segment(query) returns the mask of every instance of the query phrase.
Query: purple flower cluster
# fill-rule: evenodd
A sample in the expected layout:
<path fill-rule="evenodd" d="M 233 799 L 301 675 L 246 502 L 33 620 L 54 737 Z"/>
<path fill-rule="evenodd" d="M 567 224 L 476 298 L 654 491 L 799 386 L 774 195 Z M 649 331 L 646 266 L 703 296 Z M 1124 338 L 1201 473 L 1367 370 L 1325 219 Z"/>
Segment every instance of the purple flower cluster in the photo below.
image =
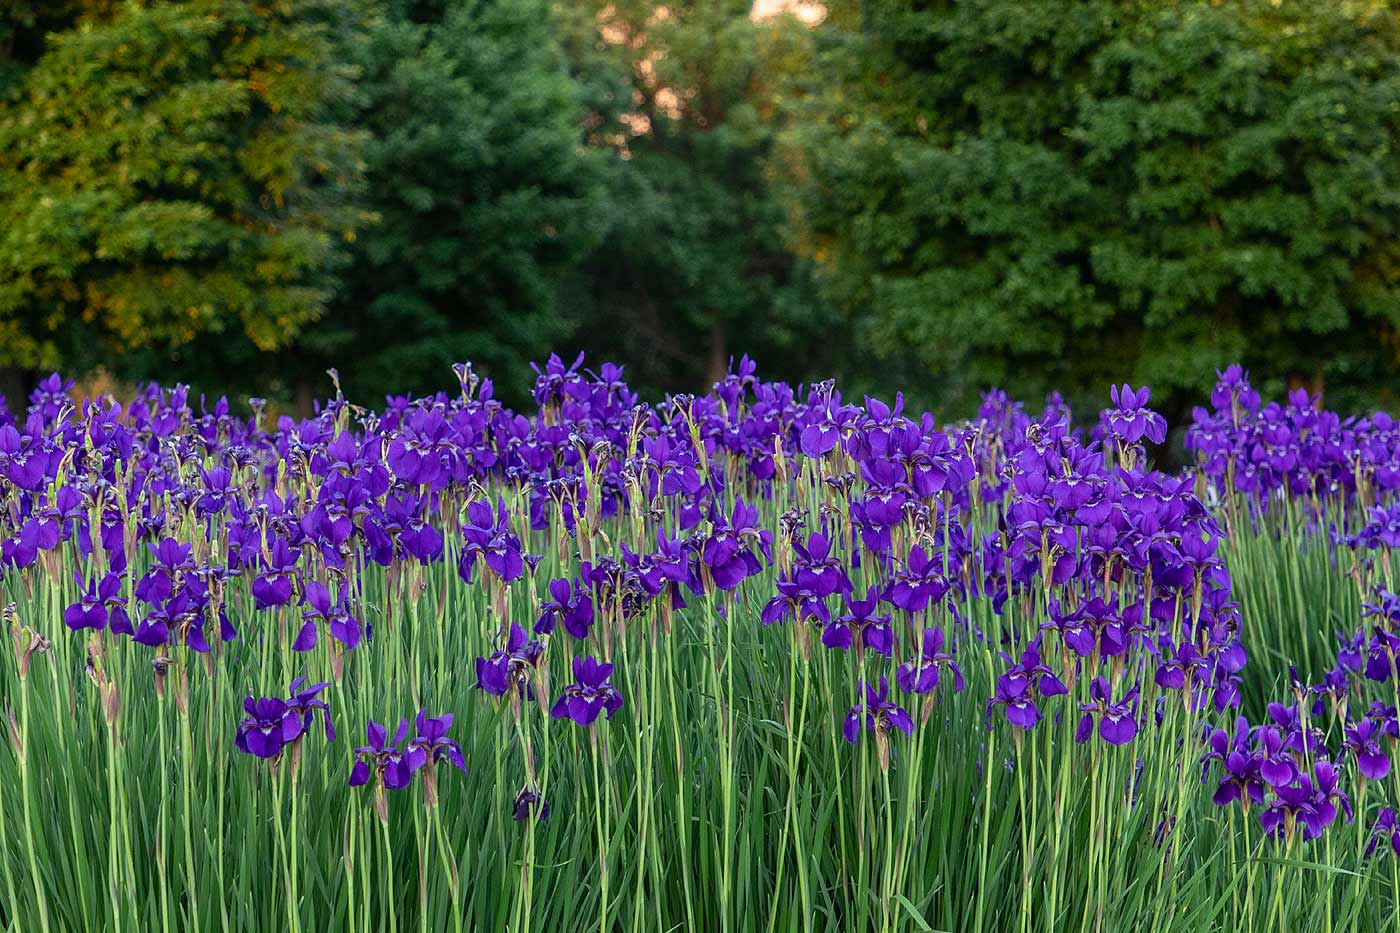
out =
<path fill-rule="evenodd" d="M 365 411 L 336 396 L 305 419 L 233 416 L 226 400 L 191 402 L 187 388 L 148 387 L 127 407 L 105 398 L 74 404 L 56 376 L 35 391 L 23 421 L 0 417 L 0 564 L 28 579 L 75 557 L 76 596 L 62 620 L 94 646 L 119 637 L 151 649 L 158 680 L 193 653 L 217 656 L 239 632 L 328 663 L 333 683 L 395 622 L 386 610 L 440 567 L 442 586 L 479 586 L 487 609 L 471 620 L 477 687 L 525 717 L 528 704 L 592 730 L 624 707 L 613 678 L 618 640 L 670 634 L 676 613 L 701 601 L 706 624 L 760 627 L 764 639 L 792 638 L 794 658 L 837 668 L 842 694 L 827 714 L 851 744 L 872 736 L 887 768 L 893 743 L 924 729 L 936 704 L 971 702 L 992 730 L 1059 729 L 1065 741 L 1142 748 L 1169 704 L 1196 723 L 1236 708 L 1245 656 L 1230 576 L 1219 553 L 1223 532 L 1207 502 L 1240 495 L 1259 513 L 1282 494 L 1347 502 L 1336 542 L 1385 555 L 1400 542 L 1400 510 L 1385 497 L 1400 486 L 1400 431 L 1388 416 L 1341 420 L 1303 392 L 1265 406 L 1238 366 L 1228 369 L 1187 433 L 1201 476 L 1174 476 L 1150 468 L 1147 447 L 1164 442 L 1167 427 L 1145 388 L 1116 385 L 1094 431 L 1074 430 L 1066 404 L 1053 395 L 1037 417 L 994 390 L 971 422 L 946 425 L 875 398 L 846 402 L 834 385 L 763 382 L 746 356 L 706 394 L 642 403 L 610 363 L 592 371 L 554 356 L 536 369 L 534 413 L 511 412 L 466 364 L 455 368 L 458 389 Z M 1384 778 L 1397 730 L 1394 693 L 1361 713 L 1359 684 L 1393 682 L 1400 643 L 1400 599 L 1383 590 L 1324 682 L 1269 710 L 1269 723 L 1210 734 L 1208 760 L 1224 768 L 1216 802 L 1259 806 L 1272 833 L 1317 835 L 1349 804 L 1338 775 Z M 418 714 L 416 735 L 371 723 L 349 781 L 376 785 L 376 808 L 387 819 L 384 791 L 410 787 L 416 773 L 435 802 L 437 762 L 466 769 L 460 748 L 446 736 L 454 717 Z M 322 689 L 294 684 L 291 698 L 247 699 L 236 740 L 241 751 L 270 761 L 301 742 L 317 709 L 333 737 Z M 517 820 L 549 814 L 531 772 L 514 808 Z M 1328 697 L 1338 726 L 1331 751 L 1314 732 Z M 962 699 L 967 668 L 991 695 Z M 550 690 L 551 659 L 557 676 L 571 661 L 572 683 Z M 383 567 L 384 601 L 364 575 Z M 772 522 L 774 499 L 795 505 Z"/>
<path fill-rule="evenodd" d="M 612 663 L 602 663 L 591 657 L 575 658 L 572 664 L 575 682 L 566 686 L 551 710 L 552 718 L 567 718 L 581 726 L 590 727 L 602 713 L 609 719 L 623 706 L 623 697 L 612 685 L 610 680 L 613 669 Z"/>
<path fill-rule="evenodd" d="M 1248 374 L 1237 365 L 1223 371 L 1211 396 L 1211 409 L 1196 408 L 1185 438 L 1186 448 L 1196 454 L 1201 471 L 1220 495 L 1239 493 L 1261 511 L 1280 491 L 1299 497 L 1360 499 L 1364 503 L 1400 489 L 1400 423 L 1386 413 L 1346 418 L 1320 408 L 1319 398 L 1300 388 L 1289 393 L 1286 401 L 1263 404 L 1260 396 L 1250 385 Z"/>
<path fill-rule="evenodd" d="M 305 678 L 298 678 L 289 687 L 289 697 L 285 699 L 246 697 L 243 704 L 246 715 L 239 723 L 235 737 L 235 745 L 242 752 L 264 759 L 275 760 L 288 748 L 296 748 L 302 739 L 310 730 L 315 715 L 319 713 L 322 718 L 327 741 L 335 741 L 335 732 L 328 704 L 318 696 L 330 684 L 325 682 L 305 686 Z"/>
<path fill-rule="evenodd" d="M 1261 807 L 1260 824 L 1266 833 L 1289 841 L 1300 828 L 1304 841 L 1320 837 L 1342 811 L 1350 823 L 1354 817 L 1349 795 L 1340 788 L 1341 772 L 1325 755 L 1326 749 L 1305 739 L 1308 730 L 1294 719 L 1289 725 L 1271 724 L 1251 728 L 1244 716 L 1239 718 L 1232 733 L 1221 729 L 1208 730 L 1209 751 L 1203 756 L 1203 781 L 1207 780 L 1211 763 L 1220 763 L 1221 776 L 1212 800 L 1221 807 L 1238 801 L 1247 814 L 1251 805 Z M 1280 717 L 1273 709 L 1270 715 L 1277 721 Z"/>
<path fill-rule="evenodd" d="M 1364 801 L 1367 782 L 1379 782 L 1391 775 L 1396 742 L 1400 740 L 1400 720 L 1397 716 L 1396 656 L 1400 646 L 1395 630 L 1400 623 L 1400 596 L 1379 588 L 1372 602 L 1364 603 L 1363 614 L 1374 623 L 1341 637 L 1335 665 L 1315 683 L 1304 683 L 1292 672 L 1292 703 L 1268 703 L 1266 720 L 1253 726 L 1241 715 L 1231 731 L 1206 728 L 1202 780 L 1208 780 L 1212 763 L 1220 766 L 1214 802 L 1222 807 L 1239 801 L 1246 813 L 1252 805 L 1261 807 L 1260 820 L 1266 832 L 1290 839 L 1301 826 L 1303 840 L 1318 838 L 1341 812 L 1352 821 L 1352 797 Z M 1367 854 L 1373 854 L 1384 841 L 1400 853 L 1393 808 L 1385 807 L 1379 813 Z M 1354 781 L 1353 794 L 1342 789 L 1348 773 Z"/>
<path fill-rule="evenodd" d="M 357 757 L 347 784 L 352 787 L 363 786 L 375 778 L 375 808 L 382 821 L 388 822 L 386 790 L 402 790 L 410 787 L 414 773 L 423 772 L 425 801 L 432 807 L 438 801 L 436 765 L 443 761 L 465 773 L 466 765 L 459 744 L 446 736 L 455 719 L 451 713 L 435 717 L 428 716 L 425 710 L 419 710 L 415 720 L 417 734 L 408 739 L 409 725 L 408 719 L 401 719 L 393 739 L 389 740 L 386 727 L 374 721 L 369 722 L 366 729 L 367 744 L 354 749 Z"/>

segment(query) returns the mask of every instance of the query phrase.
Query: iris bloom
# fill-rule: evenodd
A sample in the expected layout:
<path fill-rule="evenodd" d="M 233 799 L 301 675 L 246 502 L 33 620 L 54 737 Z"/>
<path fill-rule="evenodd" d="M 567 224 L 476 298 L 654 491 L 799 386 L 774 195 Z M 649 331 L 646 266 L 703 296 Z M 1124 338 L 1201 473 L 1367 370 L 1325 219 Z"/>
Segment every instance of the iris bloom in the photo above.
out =
<path fill-rule="evenodd" d="M 1324 759 L 1317 762 L 1312 776 L 1300 772 L 1295 783 L 1273 786 L 1274 798 L 1261 816 L 1261 825 L 1267 834 L 1290 838 L 1297 826 L 1302 825 L 1305 840 L 1316 839 L 1335 820 L 1339 804 L 1346 813 L 1349 822 L 1352 816 L 1349 800 L 1339 788 L 1337 774 L 1331 763 Z"/>
<path fill-rule="evenodd" d="M 537 822 L 542 822 L 548 819 L 551 808 L 550 803 L 539 794 L 534 788 L 528 786 L 521 789 L 514 801 L 512 807 L 513 818 L 517 821 L 524 821 L 534 816 Z"/>
<path fill-rule="evenodd" d="M 464 582 L 471 583 L 475 564 L 479 556 L 489 569 L 505 583 L 510 583 L 522 576 L 524 572 L 523 550 L 519 539 L 511 532 L 504 499 L 499 497 L 494 512 L 489 502 L 479 501 L 470 503 L 467 508 L 467 521 L 462 528 L 463 544 L 458 563 L 458 573 Z"/>
<path fill-rule="evenodd" d="M 1075 741 L 1082 744 L 1092 735 L 1094 719 L 1098 718 L 1100 735 L 1109 745 L 1121 746 L 1132 741 L 1138 730 L 1136 714 L 1138 687 L 1134 686 L 1116 703 L 1112 701 L 1111 687 L 1107 679 L 1099 675 L 1090 683 L 1091 703 L 1081 704 L 1082 715 L 1076 732 Z"/>
<path fill-rule="evenodd" d="M 1371 833 L 1369 842 L 1364 854 L 1368 858 L 1372 857 L 1378 847 L 1382 842 L 1387 843 L 1396 855 L 1400 857 L 1400 825 L 1398 825 L 1395 810 L 1390 807 L 1383 807 L 1380 812 Z"/>
<path fill-rule="evenodd" d="M 80 595 L 78 602 L 68 606 L 64 613 L 64 622 L 73 631 L 89 628 L 100 630 L 106 627 L 108 619 L 108 602 L 121 590 L 121 578 L 115 574 L 108 573 L 99 581 L 90 582 Z"/>
<path fill-rule="evenodd" d="M 328 741 L 335 741 L 336 733 L 330 715 L 329 705 L 323 700 L 319 699 L 319 694 L 329 686 L 329 682 L 321 682 L 305 687 L 305 677 L 298 677 L 289 686 L 289 696 L 287 706 L 298 713 L 301 718 L 304 732 L 309 730 L 316 713 L 321 713 L 326 737 Z"/>
<path fill-rule="evenodd" d="M 767 560 L 771 562 L 772 532 L 758 525 L 759 514 L 757 508 L 747 504 L 741 499 L 736 499 L 732 514 L 726 517 L 721 513 L 716 520 L 713 533 L 705 540 L 700 553 L 701 561 L 708 569 L 715 586 L 722 590 L 731 590 L 748 577 L 761 573 L 762 567 L 753 551 L 755 545 Z"/>
<path fill-rule="evenodd" d="M 576 682 L 567 686 L 550 711 L 553 718 L 568 718 L 581 726 L 591 726 L 602 712 L 610 719 L 623 704 L 623 697 L 610 683 L 613 664 L 599 662 L 591 656 L 574 659 L 572 666 Z"/>
<path fill-rule="evenodd" d="M 295 679 L 290 686 L 288 699 L 246 697 L 244 703 L 246 715 L 238 724 L 235 743 L 239 750 L 263 759 L 273 759 L 288 747 L 296 748 L 296 744 L 309 731 L 316 711 L 322 714 L 327 741 L 335 741 L 335 731 L 330 719 L 329 706 L 317 697 L 329 684 L 319 683 L 305 688 L 305 677 Z"/>
<path fill-rule="evenodd" d="M 886 594 L 892 604 L 911 613 L 923 611 L 932 603 L 937 605 L 949 588 L 949 584 L 942 574 L 938 561 L 924 551 L 923 547 L 916 545 L 911 551 L 905 567 L 897 572 Z"/>
<path fill-rule="evenodd" d="M 860 736 L 862 719 L 866 729 L 875 733 L 878 738 L 882 738 L 893 728 L 912 736 L 913 722 L 905 710 L 888 699 L 888 680 L 882 674 L 877 688 L 867 681 L 863 682 L 864 701 L 850 708 L 843 724 L 843 736 L 848 743 L 855 744 Z"/>
<path fill-rule="evenodd" d="M 292 598 L 292 580 L 296 571 L 299 554 L 292 549 L 285 539 L 279 536 L 273 543 L 264 562 L 262 571 L 252 584 L 252 591 L 257 609 L 261 610 L 286 605 Z"/>
<path fill-rule="evenodd" d="M 953 674 L 954 692 L 961 692 L 965 685 L 962 671 L 951 654 L 943 651 L 944 633 L 938 625 L 924 630 L 921 650 L 918 656 L 898 668 L 896 674 L 896 685 L 906 693 L 922 694 L 932 691 L 940 683 L 940 670 L 946 667 Z"/>
<path fill-rule="evenodd" d="M 577 640 L 586 639 L 595 620 L 594 604 L 589 590 L 580 580 L 556 579 L 547 584 L 550 600 L 542 604 L 542 612 L 534 627 L 534 633 L 547 636 L 553 632 L 557 624 L 562 623 L 566 631 Z"/>
<path fill-rule="evenodd" d="M 423 766 L 427 759 L 427 752 L 423 747 L 410 745 L 401 750 L 399 746 L 407 735 L 409 724 L 406 719 L 402 719 L 392 742 L 387 741 L 387 729 L 382 725 L 372 721 L 367 726 L 367 745 L 354 749 L 358 757 L 348 782 L 349 786 L 360 786 L 368 783 L 372 768 L 383 787 L 392 790 L 400 790 L 409 786 L 414 772 Z"/>
<path fill-rule="evenodd" d="M 776 586 L 777 594 L 766 603 L 760 613 L 760 621 L 764 626 L 794 618 L 801 621 L 811 618 L 823 624 L 830 623 L 830 612 L 823 598 L 792 578 L 778 580 Z"/>
<path fill-rule="evenodd" d="M 806 544 L 794 543 L 794 579 L 798 586 L 819 597 L 824 597 L 837 593 L 849 594 L 852 590 L 852 585 L 841 561 L 830 553 L 831 543 L 824 534 L 818 532 L 811 535 Z"/>
<path fill-rule="evenodd" d="M 415 721 L 418 734 L 407 744 L 412 748 L 421 748 L 428 756 L 429 761 L 435 763 L 444 760 L 465 773 L 466 769 L 460 747 L 457 742 L 445 737 L 455 718 L 450 713 L 435 717 L 428 717 L 425 710 L 420 710 Z"/>
<path fill-rule="evenodd" d="M 332 603 L 329 591 L 325 584 L 313 580 L 305 584 L 304 600 L 307 606 L 303 614 L 303 625 L 292 647 L 296 651 L 308 651 L 315 647 L 317 640 L 317 622 L 324 620 L 327 624 L 330 635 L 348 650 L 353 650 L 359 645 L 363 633 L 359 622 L 350 612 L 344 591 L 337 602 Z"/>
<path fill-rule="evenodd" d="M 1159 414 L 1146 407 L 1150 397 L 1150 389 L 1145 386 L 1135 390 L 1126 384 L 1111 387 L 1110 395 L 1115 407 L 1106 414 L 1109 433 L 1116 439 L 1125 444 L 1134 444 L 1145 437 L 1154 444 L 1161 444 L 1165 441 L 1167 426 L 1165 419 Z"/>
<path fill-rule="evenodd" d="M 822 643 L 829 648 L 848 650 L 854 645 L 859 653 L 867 648 L 888 658 L 893 654 L 894 636 L 890 616 L 876 614 L 881 597 L 877 587 L 872 587 L 864 599 L 855 599 L 848 595 L 843 597 L 847 608 L 846 614 L 827 624 L 823 630 Z"/>
<path fill-rule="evenodd" d="M 249 695 L 244 701 L 245 716 L 238 725 L 235 740 L 236 747 L 242 752 L 264 759 L 272 759 L 279 755 L 285 747 L 298 738 L 303 732 L 303 719 L 285 701 L 275 698 L 265 698 L 255 699 Z"/>
<path fill-rule="evenodd" d="M 429 806 L 435 806 L 438 800 L 436 764 L 444 760 L 464 773 L 466 768 L 458 742 L 445 737 L 453 722 L 453 715 L 449 713 L 438 717 L 428 717 L 425 710 L 420 710 L 416 718 L 417 735 L 408 742 L 408 749 L 422 752 L 425 758 L 423 767 L 425 799 Z"/>
<path fill-rule="evenodd" d="M 537 666 L 545 648 L 539 641 L 528 639 L 524 629 L 517 624 L 511 624 L 506 647 L 492 653 L 488 658 L 476 658 L 477 686 L 487 693 L 496 696 L 504 695 L 513 688 L 528 697 L 530 693 L 530 674 Z"/>
<path fill-rule="evenodd" d="M 1263 805 L 1265 787 L 1261 772 L 1262 757 L 1251 748 L 1250 727 L 1244 716 L 1237 718 L 1233 735 L 1222 729 L 1210 729 L 1208 739 L 1209 751 L 1202 756 L 1202 783 L 1207 779 L 1211 760 L 1219 761 L 1225 771 L 1212 799 L 1218 807 L 1240 799 L 1246 812 L 1251 803 Z"/>
<path fill-rule="evenodd" d="M 1346 727 L 1343 747 L 1356 758 L 1359 772 L 1367 779 L 1378 780 L 1385 778 L 1390 771 L 1391 763 L 1389 758 L 1382 749 L 1380 743 L 1381 732 L 1376 723 L 1366 716 L 1358 722 Z"/>

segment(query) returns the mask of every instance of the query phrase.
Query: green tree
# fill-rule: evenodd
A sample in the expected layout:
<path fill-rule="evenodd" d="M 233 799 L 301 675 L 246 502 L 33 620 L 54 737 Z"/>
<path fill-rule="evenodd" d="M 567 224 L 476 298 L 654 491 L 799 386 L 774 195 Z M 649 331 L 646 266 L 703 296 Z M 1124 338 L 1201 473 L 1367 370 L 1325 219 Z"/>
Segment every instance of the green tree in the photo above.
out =
<path fill-rule="evenodd" d="M 322 313 L 331 295 L 340 241 L 351 236 L 366 217 L 354 202 L 360 180 L 362 137 L 329 117 L 350 90 L 350 72 L 332 59 L 335 33 L 347 27 L 343 4 L 310 0 L 189 0 L 176 3 L 71 3 L 22 7 L 6 19 L 7 64 L 0 121 L 0 366 L 84 368 L 141 347 L 174 348 L 207 333 L 273 350 Z"/>
<path fill-rule="evenodd" d="M 304 335 L 300 345 L 319 363 L 338 366 L 351 395 L 377 400 L 387 392 L 428 391 L 451 382 L 450 364 L 466 359 L 498 379 L 504 391 L 528 390 L 531 360 L 543 358 L 570 334 L 558 308 L 559 280 L 596 241 L 601 180 L 599 154 L 585 150 L 582 95 L 564 56 L 557 22 L 545 0 L 459 0 L 455 2 L 393 4 L 362 50 L 364 109 L 357 123 L 373 137 L 368 150 L 369 205 L 380 219 L 353 244 L 351 264 L 328 319 Z"/>
<path fill-rule="evenodd" d="M 570 336 L 570 326 L 558 310 L 559 281 L 597 239 L 601 154 L 585 148 L 584 105 L 559 41 L 558 24 L 545 0 L 449 0 L 425 2 L 391 1 L 377 4 L 361 30 L 344 36 L 336 55 L 357 71 L 356 92 L 343 118 L 364 134 L 365 187 L 358 204 L 375 219 L 340 247 L 346 263 L 325 314 L 284 349 L 269 354 L 248 340 L 204 339 L 187 348 L 173 369 L 149 355 L 131 367 L 186 379 L 211 368 L 237 374 L 242 388 L 258 385 L 307 404 L 330 389 L 324 371 L 334 366 L 350 399 L 376 405 L 389 393 L 430 391 L 451 383 L 450 364 L 466 359 L 497 379 L 506 398 L 519 403 L 528 398 L 530 360 L 544 357 Z"/>
<path fill-rule="evenodd" d="M 824 291 L 855 317 L 863 344 L 925 378 L 930 403 L 965 414 L 979 389 L 996 382 L 1024 396 L 1063 387 L 1083 401 L 1102 402 L 1110 381 L 1148 382 L 1176 416 L 1209 385 L 1215 368 L 1240 359 L 1280 390 L 1284 379 L 1327 388 L 1331 403 L 1347 406 L 1395 399 L 1400 255 L 1400 29 L 1388 5 L 1253 1 L 1138 3 L 1098 0 L 834 3 L 817 36 L 827 86 L 810 89 L 789 140 L 801 176 L 799 249 L 819 262 Z"/>
<path fill-rule="evenodd" d="M 830 375 L 840 359 L 831 321 L 814 291 L 808 262 L 792 257 L 783 238 L 788 216 L 774 180 L 772 159 L 788 72 L 806 62 L 807 30 L 789 18 L 755 23 L 747 0 L 688 0 L 684 2 L 594 2 L 572 6 L 572 53 L 585 85 L 598 90 L 591 100 L 592 142 L 611 154 L 604 238 L 569 282 L 565 310 L 577 323 L 579 346 L 627 364 L 629 379 L 647 391 L 700 386 L 724 371 L 729 355 L 754 354 L 767 375 Z"/>

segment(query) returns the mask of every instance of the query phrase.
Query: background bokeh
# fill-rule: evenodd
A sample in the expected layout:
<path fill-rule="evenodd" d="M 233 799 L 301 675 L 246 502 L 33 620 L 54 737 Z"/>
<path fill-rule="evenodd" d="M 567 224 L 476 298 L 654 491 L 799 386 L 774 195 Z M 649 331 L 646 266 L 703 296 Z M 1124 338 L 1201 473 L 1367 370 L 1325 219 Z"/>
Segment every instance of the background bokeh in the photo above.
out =
<path fill-rule="evenodd" d="M 763 0 L 563 0 L 3 0 L 0 15 L 0 379 L 12 397 L 49 368 L 105 385 L 181 379 L 206 392 L 268 396 L 294 409 L 331 390 L 324 370 L 334 366 L 350 399 L 365 402 L 452 385 L 451 362 L 470 359 L 515 404 L 531 383 L 528 363 L 553 351 L 625 362 L 629 381 L 645 394 L 703 388 L 733 355 L 751 354 L 773 378 L 839 378 L 849 391 L 895 392 L 947 418 L 971 414 L 980 390 L 995 384 L 1032 401 L 1052 388 L 1092 412 L 1113 380 L 1151 384 L 1154 402 L 1178 425 L 1228 362 L 1244 362 L 1267 398 L 1302 384 L 1344 412 L 1395 404 L 1400 332 L 1400 22 L 1388 2 L 1048 0 Z"/>

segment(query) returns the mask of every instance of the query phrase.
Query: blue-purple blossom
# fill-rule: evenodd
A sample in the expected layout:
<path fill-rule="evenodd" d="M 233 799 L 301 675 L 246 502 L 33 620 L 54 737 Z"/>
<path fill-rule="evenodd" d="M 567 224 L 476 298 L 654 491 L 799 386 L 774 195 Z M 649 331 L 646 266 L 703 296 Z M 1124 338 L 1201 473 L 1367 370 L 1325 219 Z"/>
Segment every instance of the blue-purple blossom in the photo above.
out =
<path fill-rule="evenodd" d="M 582 726 L 591 726 L 602 713 L 609 719 L 623 706 L 623 696 L 611 685 L 610 678 L 613 668 L 613 664 L 600 662 L 591 656 L 574 659 L 572 666 L 576 682 L 566 686 L 551 710 L 552 718 L 567 718 Z"/>

